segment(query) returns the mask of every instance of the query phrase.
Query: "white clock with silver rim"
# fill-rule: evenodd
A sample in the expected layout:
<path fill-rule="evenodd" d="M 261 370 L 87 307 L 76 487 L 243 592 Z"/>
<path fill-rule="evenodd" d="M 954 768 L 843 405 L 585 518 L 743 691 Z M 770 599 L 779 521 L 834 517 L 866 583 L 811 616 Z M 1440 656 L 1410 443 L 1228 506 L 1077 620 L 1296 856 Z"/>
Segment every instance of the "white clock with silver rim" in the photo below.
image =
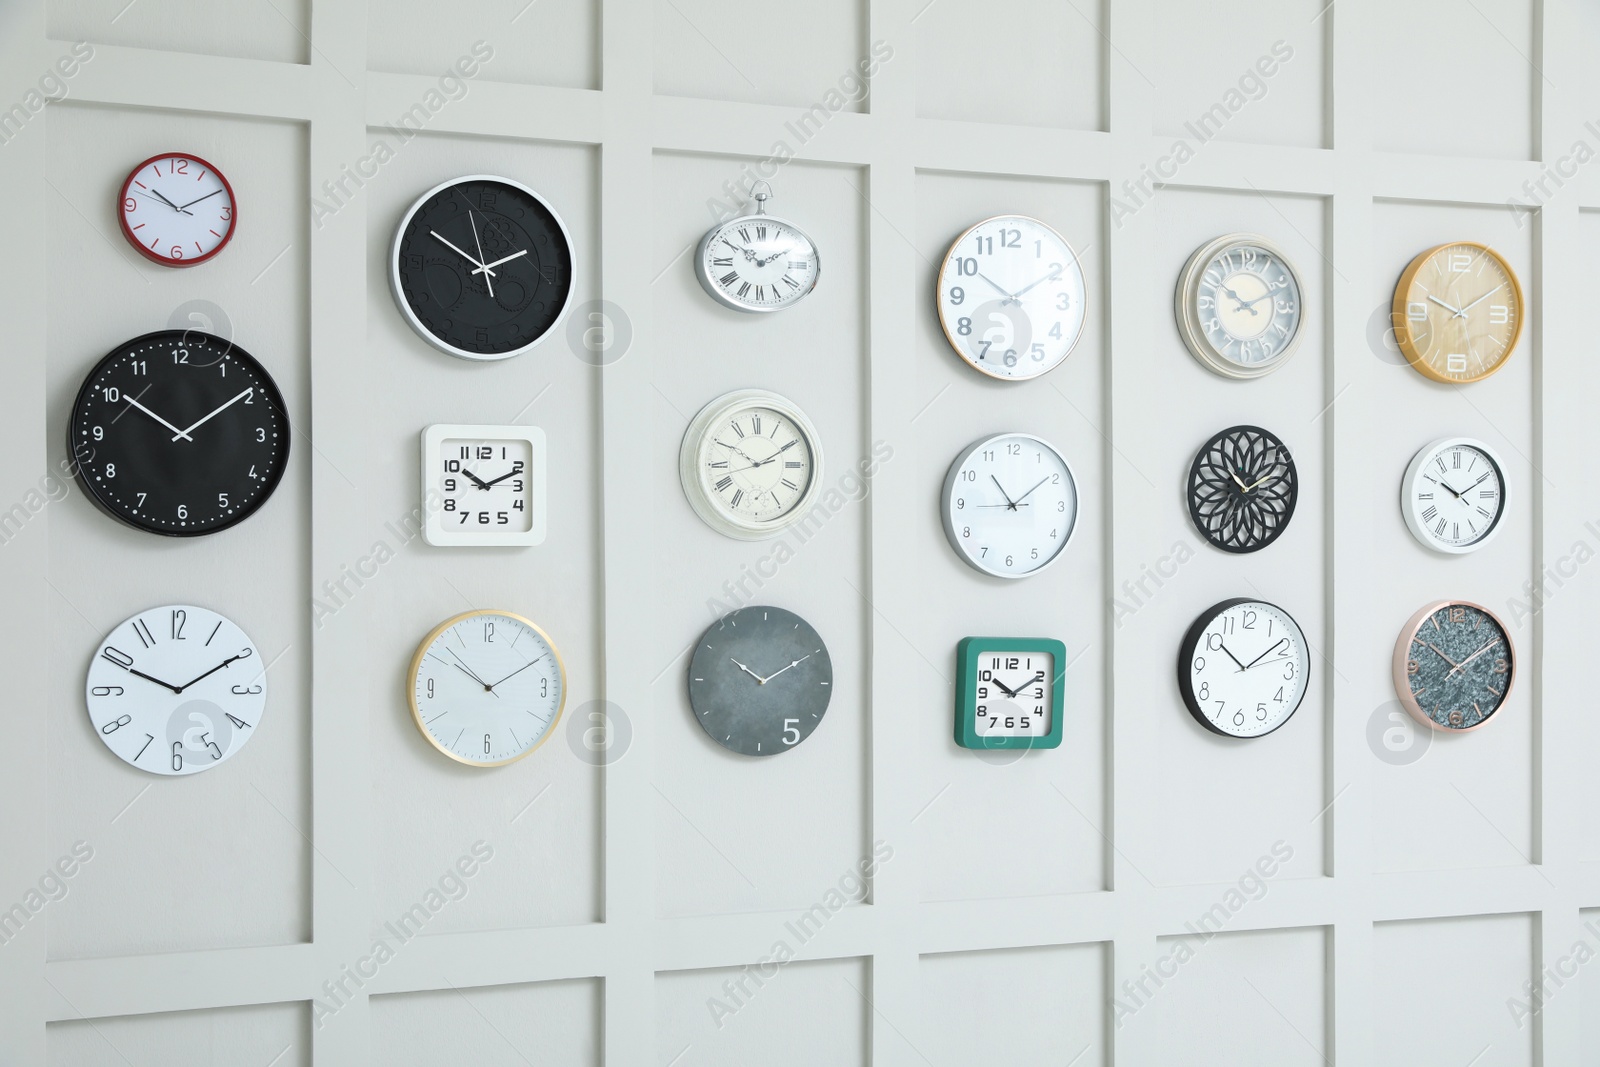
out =
<path fill-rule="evenodd" d="M 950 345 L 971 367 L 992 378 L 1011 382 L 1034 378 L 1058 366 L 1073 349 L 1083 330 L 1086 312 L 1084 276 L 1076 254 L 1066 239 L 1042 221 L 1021 215 L 1002 215 L 983 220 L 962 233 L 949 247 L 937 278 L 936 304 L 941 326 Z"/>
<path fill-rule="evenodd" d="M 125 763 L 157 775 L 180 776 L 207 770 L 233 756 L 256 734 L 266 702 L 266 665 L 241 627 L 218 613 L 197 606 L 177 604 L 149 608 L 115 626 L 96 651 L 86 678 L 86 702 L 91 723 L 107 748 Z"/>
<path fill-rule="evenodd" d="M 1180 335 L 1194 358 L 1212 372 L 1234 379 L 1250 379 L 1265 375 L 1284 365 L 1293 354 L 1302 335 L 1303 315 L 1302 288 L 1296 271 L 1283 251 L 1264 237 L 1247 233 L 1234 233 L 1218 237 L 1194 251 L 1180 274 L 1176 292 L 1176 317 Z"/>
<path fill-rule="evenodd" d="M 505 547 L 542 545 L 547 527 L 546 437 L 542 429 L 532 426 L 436 424 L 423 429 L 420 462 L 424 519 L 422 534 L 429 545 Z"/>
<path fill-rule="evenodd" d="M 1415 538 L 1426 547 L 1442 553 L 1462 554 L 1476 550 L 1491 540 L 1498 531 L 1507 506 L 1504 467 L 1498 455 L 1486 443 L 1465 437 L 1448 437 L 1430 442 L 1411 459 L 1402 482 L 1401 507 L 1406 524 Z"/>
<path fill-rule="evenodd" d="M 1017 579 L 1037 574 L 1059 558 L 1075 529 L 1079 508 L 1077 487 L 1069 464 L 1053 446 L 1037 436 L 1011 431 L 978 440 L 961 452 L 947 471 L 942 493 L 941 513 L 947 538 L 961 559 L 976 570 L 1000 578 Z"/>
<path fill-rule="evenodd" d="M 712 528 L 730 537 L 749 541 L 770 537 L 803 518 L 815 501 L 821 480 L 823 456 L 818 433 L 803 411 L 788 398 L 760 389 L 744 389 L 725 394 L 706 405 L 691 422 L 681 443 L 679 469 L 682 488 L 696 514 Z"/>
<path fill-rule="evenodd" d="M 810 236 L 792 222 L 766 213 L 766 201 L 772 198 L 771 186 L 760 180 L 753 187 L 756 212 L 719 223 L 704 234 L 695 252 L 695 271 L 701 285 L 714 300 L 732 310 L 750 313 L 769 313 L 793 306 L 813 290 L 819 277 L 820 262 L 817 246 Z"/>

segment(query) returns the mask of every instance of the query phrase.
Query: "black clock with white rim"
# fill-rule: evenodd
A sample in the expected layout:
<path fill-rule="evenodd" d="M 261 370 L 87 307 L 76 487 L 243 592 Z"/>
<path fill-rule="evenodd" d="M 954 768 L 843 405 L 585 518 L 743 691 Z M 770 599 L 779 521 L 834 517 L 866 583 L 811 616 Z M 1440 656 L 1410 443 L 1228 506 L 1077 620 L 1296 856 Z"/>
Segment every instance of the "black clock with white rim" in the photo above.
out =
<path fill-rule="evenodd" d="M 141 530 L 172 536 L 194 536 L 217 532 L 245 520 L 265 503 L 282 479 L 290 448 L 290 427 L 282 395 L 264 367 L 245 351 L 223 338 L 193 330 L 169 330 L 144 335 L 120 345 L 98 363 L 83 382 L 69 420 L 69 446 L 80 482 L 91 499 L 109 514 Z"/>
<path fill-rule="evenodd" d="M 1194 457 L 1187 479 L 1186 496 L 1191 519 L 1198 531 L 1216 548 L 1232 553 L 1250 553 L 1266 547 L 1283 533 L 1293 516 L 1298 496 L 1297 468 L 1287 447 L 1271 433 L 1257 426 L 1241 425 L 1224 430 L 1212 436 Z"/>
<path fill-rule="evenodd" d="M 397 304 L 410 326 L 431 345 L 448 354 L 469 360 L 494 361 L 522 354 L 547 337 L 564 316 L 574 297 L 574 256 L 571 238 L 558 213 L 532 189 L 505 177 L 476 175 L 449 180 L 427 191 L 410 207 L 397 228 L 390 256 L 390 285 Z"/>
<path fill-rule="evenodd" d="M 728 613 L 704 632 L 690 660 L 688 686 L 690 705 L 698 723 L 716 743 L 734 752 L 750 756 L 769 756 L 789 750 L 810 736 L 820 723 L 831 699 L 833 675 L 830 655 L 821 637 L 808 622 L 791 611 L 769 606 L 751 606 Z"/>

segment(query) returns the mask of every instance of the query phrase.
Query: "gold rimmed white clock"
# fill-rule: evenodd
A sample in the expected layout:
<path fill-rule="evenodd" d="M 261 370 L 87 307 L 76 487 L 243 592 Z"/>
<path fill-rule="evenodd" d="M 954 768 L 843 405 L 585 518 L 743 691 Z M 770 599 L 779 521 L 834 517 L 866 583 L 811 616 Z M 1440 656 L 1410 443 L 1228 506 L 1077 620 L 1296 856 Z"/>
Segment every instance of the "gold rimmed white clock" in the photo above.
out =
<path fill-rule="evenodd" d="M 418 729 L 437 750 L 457 762 L 478 767 L 500 766 L 528 756 L 553 733 L 565 704 L 566 678 L 561 654 L 545 632 L 528 618 L 502 610 L 474 610 L 445 619 L 424 638 L 410 663 L 410 706 Z"/>
<path fill-rule="evenodd" d="M 1462 384 L 1481 380 L 1501 369 L 1511 356 L 1524 327 L 1524 304 L 1521 286 L 1507 260 L 1486 245 L 1467 240 L 1432 247 L 1416 256 L 1401 275 L 1393 296 L 1392 321 L 1398 346 L 1413 368 L 1433 381 Z"/>

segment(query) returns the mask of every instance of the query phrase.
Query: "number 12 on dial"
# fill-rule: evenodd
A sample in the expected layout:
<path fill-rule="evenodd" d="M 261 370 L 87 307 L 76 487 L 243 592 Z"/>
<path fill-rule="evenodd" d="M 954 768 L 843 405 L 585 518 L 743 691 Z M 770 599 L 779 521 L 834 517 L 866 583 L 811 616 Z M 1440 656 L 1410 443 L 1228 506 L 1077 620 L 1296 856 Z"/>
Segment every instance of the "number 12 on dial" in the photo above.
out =
<path fill-rule="evenodd" d="M 1064 644 L 1056 639 L 968 637 L 958 642 L 957 667 L 955 741 L 969 749 L 1023 749 L 1059 747 L 1062 735 L 1063 682 L 1066 660 Z"/>

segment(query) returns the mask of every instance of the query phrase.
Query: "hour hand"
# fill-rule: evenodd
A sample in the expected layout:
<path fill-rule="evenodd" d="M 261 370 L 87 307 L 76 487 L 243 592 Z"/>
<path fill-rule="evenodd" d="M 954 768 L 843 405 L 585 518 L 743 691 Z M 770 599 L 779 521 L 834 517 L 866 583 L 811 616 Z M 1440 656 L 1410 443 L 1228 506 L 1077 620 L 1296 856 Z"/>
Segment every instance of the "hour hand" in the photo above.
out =
<path fill-rule="evenodd" d="M 173 440 L 192 440 L 187 431 L 180 429 L 142 404 L 135 398 L 124 394 L 123 399 L 128 403 L 176 434 Z"/>
<path fill-rule="evenodd" d="M 765 684 L 766 679 L 761 676 L 736 659 L 730 657 L 730 661 L 734 662 L 738 668 L 757 680 L 759 684 Z"/>
<path fill-rule="evenodd" d="M 429 233 L 442 243 L 462 257 L 466 259 L 476 267 L 484 267 L 485 265 L 468 253 L 463 250 L 435 231 L 430 230 Z M 487 272 L 492 275 L 492 271 Z"/>
<path fill-rule="evenodd" d="M 489 488 L 489 484 L 479 479 L 470 471 L 463 469 L 462 473 L 478 487 L 481 489 L 485 489 Z"/>

